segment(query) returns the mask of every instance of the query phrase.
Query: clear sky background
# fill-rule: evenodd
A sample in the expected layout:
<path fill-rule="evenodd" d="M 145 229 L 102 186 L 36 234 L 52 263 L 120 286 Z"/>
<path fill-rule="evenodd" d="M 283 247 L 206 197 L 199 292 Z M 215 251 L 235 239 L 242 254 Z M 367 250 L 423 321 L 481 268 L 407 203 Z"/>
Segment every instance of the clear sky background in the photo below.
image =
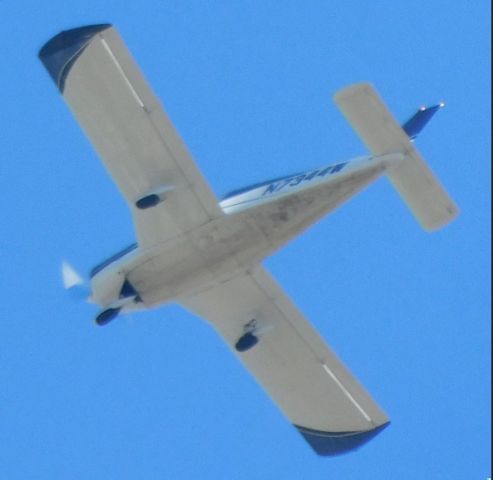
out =
<path fill-rule="evenodd" d="M 486 479 L 490 474 L 490 164 L 491 142 L 490 7 L 487 1 L 231 1 L 68 1 L 0 0 L 2 64 L 0 130 L 1 213 L 0 394 L 0 479 L 164 479 Z M 217 195 L 252 182 L 347 159 L 366 151 L 331 100 L 333 93 L 349 83 L 371 81 L 399 120 L 406 120 L 418 106 L 444 100 L 447 104 L 418 139 L 417 146 L 462 209 L 457 221 L 434 235 L 422 231 L 387 181 L 383 178 L 264 263 L 391 418 L 392 425 L 359 451 L 337 458 L 317 457 L 208 325 L 175 305 L 123 318 L 102 329 L 92 324 L 97 307 L 72 301 L 61 287 L 60 262 L 66 257 L 83 272 L 135 239 L 127 207 L 36 56 L 43 43 L 63 29 L 101 22 L 112 22 L 122 35 Z"/>

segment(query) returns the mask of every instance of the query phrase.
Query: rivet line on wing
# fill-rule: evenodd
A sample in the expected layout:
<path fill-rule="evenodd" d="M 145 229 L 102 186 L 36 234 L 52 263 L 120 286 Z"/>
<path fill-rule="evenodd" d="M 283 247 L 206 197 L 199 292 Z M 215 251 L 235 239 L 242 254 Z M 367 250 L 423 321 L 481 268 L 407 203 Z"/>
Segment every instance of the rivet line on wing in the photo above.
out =
<path fill-rule="evenodd" d="M 108 53 L 122 77 L 123 77 L 129 89 L 140 107 L 145 109 L 145 106 L 143 102 L 123 70 L 123 69 L 111 50 L 109 46 L 103 37 L 101 37 L 101 42 L 103 46 Z"/>
<path fill-rule="evenodd" d="M 348 390 L 344 387 L 340 381 L 327 365 L 323 363 L 322 365 L 324 369 L 339 387 L 347 397 L 353 404 L 368 422 L 372 422 L 371 418 L 359 404 L 354 398 Z"/>

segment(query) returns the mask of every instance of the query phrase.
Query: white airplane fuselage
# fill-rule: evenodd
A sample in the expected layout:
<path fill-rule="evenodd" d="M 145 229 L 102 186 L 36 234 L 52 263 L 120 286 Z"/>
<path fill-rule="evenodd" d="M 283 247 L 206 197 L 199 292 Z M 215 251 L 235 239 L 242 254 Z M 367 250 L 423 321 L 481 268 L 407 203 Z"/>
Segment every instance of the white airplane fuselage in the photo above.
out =
<path fill-rule="evenodd" d="M 387 169 L 401 161 L 403 155 L 391 154 L 378 157 L 367 156 L 267 182 L 234 193 L 219 203 L 224 215 L 183 234 L 144 250 L 136 246 L 125 253 L 110 260 L 92 276 L 92 300 L 104 308 L 118 306 L 124 311 L 149 308 L 191 295 L 246 270 L 274 252 L 317 220 L 336 208 L 382 174 Z M 124 282 L 130 283 L 135 296 L 121 290 Z"/>
<path fill-rule="evenodd" d="M 91 300 L 103 308 L 95 317 L 96 325 L 106 325 L 122 312 L 153 307 L 173 301 L 210 323 L 318 455 L 331 456 L 352 451 L 369 441 L 389 424 L 389 417 L 345 366 L 291 299 L 260 262 L 319 219 L 335 209 L 384 173 L 425 231 L 439 230 L 457 216 L 457 207 L 412 143 L 429 120 L 444 104 L 423 107 L 402 125 L 398 124 L 371 84 L 361 83 L 345 87 L 334 94 L 334 101 L 368 149 L 371 155 L 256 184 L 230 193 L 219 203 L 116 29 L 111 24 L 97 24 L 63 31 L 51 38 L 39 51 L 39 57 L 127 203 L 132 216 L 137 242 L 98 265 L 91 272 Z M 79 274 L 64 261 L 61 269 L 64 286 L 88 293 Z"/>

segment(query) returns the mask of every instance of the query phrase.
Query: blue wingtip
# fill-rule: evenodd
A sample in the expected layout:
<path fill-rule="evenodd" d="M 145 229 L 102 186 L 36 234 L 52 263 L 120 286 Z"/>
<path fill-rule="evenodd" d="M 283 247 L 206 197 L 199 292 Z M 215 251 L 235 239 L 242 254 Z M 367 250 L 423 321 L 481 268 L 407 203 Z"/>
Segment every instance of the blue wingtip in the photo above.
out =
<path fill-rule="evenodd" d="M 111 27 L 111 24 L 100 24 L 81 27 L 61 32 L 49 40 L 40 50 L 38 55 L 59 89 L 62 94 L 63 92 L 66 78 L 72 66 L 93 37 L 100 32 Z"/>
<path fill-rule="evenodd" d="M 391 422 L 388 422 L 369 431 L 357 432 L 327 432 L 315 430 L 295 425 L 295 426 L 304 438 L 318 455 L 325 456 L 335 456 L 348 453 L 357 449 L 372 439 L 388 426 Z"/>
<path fill-rule="evenodd" d="M 428 107 L 421 107 L 408 121 L 404 123 L 402 127 L 407 134 L 413 141 L 421 131 L 438 110 L 446 105 L 442 102 L 438 104 Z"/>

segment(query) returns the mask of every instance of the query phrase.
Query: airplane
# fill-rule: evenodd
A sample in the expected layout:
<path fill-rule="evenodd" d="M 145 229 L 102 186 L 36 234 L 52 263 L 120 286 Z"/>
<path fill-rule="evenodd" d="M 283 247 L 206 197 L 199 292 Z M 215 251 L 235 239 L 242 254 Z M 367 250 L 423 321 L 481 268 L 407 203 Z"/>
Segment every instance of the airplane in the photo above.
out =
<path fill-rule="evenodd" d="M 371 84 L 361 83 L 348 86 L 335 94 L 335 103 L 369 149 L 370 154 L 262 182 L 231 192 L 219 201 L 211 190 L 117 31 L 111 24 L 98 24 L 63 31 L 49 40 L 39 51 L 39 57 L 127 202 L 133 219 L 137 241 L 93 268 L 90 274 L 90 300 L 102 308 L 95 320 L 98 325 L 105 325 L 121 313 L 146 309 L 173 302 L 210 322 L 235 354 L 317 454 L 325 456 L 339 455 L 359 448 L 389 425 L 388 416 L 338 358 L 260 262 L 381 176 L 387 176 L 425 231 L 434 231 L 448 224 L 458 213 L 457 207 L 426 164 L 414 145 L 414 139 L 443 104 L 422 108 L 402 126 L 398 124 Z M 75 288 L 83 281 L 73 268 L 65 264 L 62 269 L 65 286 Z"/>

